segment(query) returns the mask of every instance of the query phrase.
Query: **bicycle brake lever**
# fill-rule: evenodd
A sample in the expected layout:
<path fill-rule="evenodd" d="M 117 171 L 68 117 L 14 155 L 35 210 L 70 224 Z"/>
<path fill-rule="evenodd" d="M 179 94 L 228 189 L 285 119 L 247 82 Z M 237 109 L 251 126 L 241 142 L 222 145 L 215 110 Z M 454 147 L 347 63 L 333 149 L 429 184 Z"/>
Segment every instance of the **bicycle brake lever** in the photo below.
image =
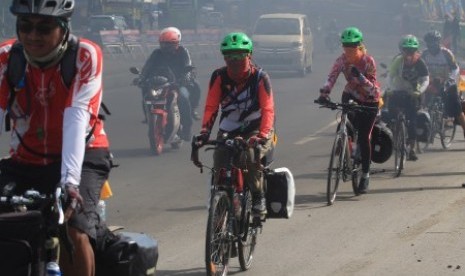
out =
<path fill-rule="evenodd" d="M 62 191 L 60 187 L 58 187 L 55 192 L 55 208 L 57 209 L 58 213 L 58 224 L 61 225 L 64 223 L 65 216 L 64 215 L 61 199 L 61 197 Z"/>

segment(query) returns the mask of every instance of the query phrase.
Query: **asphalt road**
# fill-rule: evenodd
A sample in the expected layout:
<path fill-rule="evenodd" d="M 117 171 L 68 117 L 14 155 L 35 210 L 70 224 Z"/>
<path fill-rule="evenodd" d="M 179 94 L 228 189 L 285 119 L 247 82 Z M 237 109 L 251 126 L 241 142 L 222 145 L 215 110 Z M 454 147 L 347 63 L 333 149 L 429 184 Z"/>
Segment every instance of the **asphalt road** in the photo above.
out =
<path fill-rule="evenodd" d="M 333 207 L 326 204 L 326 172 L 334 131 L 335 112 L 320 109 L 313 103 L 335 57 L 316 45 L 314 71 L 305 78 L 272 74 L 272 82 L 276 104 L 278 143 L 273 167 L 288 167 L 293 172 L 296 184 L 295 211 L 290 220 L 268 220 L 259 238 L 251 270 L 237 275 L 447 275 L 463 275 L 465 270 L 465 192 L 460 184 L 465 181 L 464 162 L 465 145 L 461 130 L 450 150 L 444 152 L 437 143 L 430 151 L 420 155 L 418 162 L 408 162 L 400 179 L 392 176 L 393 160 L 374 165 L 369 193 L 361 196 L 353 196 L 350 183 L 344 183 Z M 107 201 L 107 218 L 110 225 L 124 225 L 127 231 L 146 232 L 158 239 L 160 254 L 156 275 L 205 275 L 204 262 L 204 247 L 207 213 L 206 206 L 208 173 L 201 174 L 190 161 L 190 148 L 187 142 L 178 150 L 169 150 L 161 156 L 156 157 L 150 154 L 146 125 L 141 123 L 140 92 L 130 84 L 133 77 L 127 69 L 132 65 L 141 66 L 141 60 L 113 59 L 106 62 L 104 100 L 112 112 L 105 125 L 110 138 L 112 150 L 120 167 L 113 170 L 110 180 L 114 196 Z M 386 41 L 398 41 L 365 34 L 368 50 L 378 62 L 388 62 L 397 50 L 397 44 L 386 45 Z M 222 65 L 222 61 L 217 59 L 197 60 L 199 81 L 205 91 L 210 73 L 215 67 Z M 343 83 L 342 77 L 333 92 L 333 98 L 338 100 Z M 231 276 L 240 271 L 238 260 L 232 259 Z M 7 153 L 7 141 L 5 133 L 1 140 L 2 153 Z M 211 165 L 211 154 L 202 152 L 201 159 Z M 197 121 L 195 128 L 197 133 L 201 126 Z"/>

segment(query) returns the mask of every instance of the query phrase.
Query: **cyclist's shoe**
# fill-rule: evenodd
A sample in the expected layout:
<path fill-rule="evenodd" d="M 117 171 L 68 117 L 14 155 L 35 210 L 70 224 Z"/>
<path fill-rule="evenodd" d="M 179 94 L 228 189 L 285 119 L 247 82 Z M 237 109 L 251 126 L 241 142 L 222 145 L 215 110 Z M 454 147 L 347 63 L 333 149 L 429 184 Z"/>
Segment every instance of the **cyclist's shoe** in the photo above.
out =
<path fill-rule="evenodd" d="M 267 214 L 266 203 L 265 195 L 263 194 L 257 194 L 253 196 L 253 200 L 252 211 L 254 214 L 254 215 L 258 215 L 263 216 Z"/>
<path fill-rule="evenodd" d="M 412 148 L 409 152 L 408 156 L 408 160 L 411 161 L 417 161 L 418 159 L 418 158 L 414 150 Z"/>
<path fill-rule="evenodd" d="M 368 189 L 369 183 L 369 178 L 364 178 L 363 176 L 360 180 L 358 187 L 358 193 L 361 194 L 366 194 Z"/>

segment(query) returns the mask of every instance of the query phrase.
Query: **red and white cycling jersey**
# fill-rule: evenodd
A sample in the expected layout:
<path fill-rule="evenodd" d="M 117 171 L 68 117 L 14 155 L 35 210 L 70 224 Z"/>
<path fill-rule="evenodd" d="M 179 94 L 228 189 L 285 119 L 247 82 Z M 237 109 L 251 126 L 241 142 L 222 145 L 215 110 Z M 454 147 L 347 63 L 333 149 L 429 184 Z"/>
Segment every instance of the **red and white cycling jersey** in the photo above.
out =
<path fill-rule="evenodd" d="M 60 63 L 47 69 L 40 69 L 27 64 L 26 68 L 25 87 L 17 91 L 14 103 L 12 104 L 10 114 L 13 121 L 11 136 L 10 153 L 13 159 L 23 163 L 43 165 L 56 161 L 33 153 L 24 147 L 30 148 L 37 152 L 47 155 L 62 155 L 63 151 L 75 152 L 75 149 L 63 149 L 63 129 L 69 122 L 64 121 L 65 109 L 69 107 L 88 112 L 90 116 L 83 116 L 79 118 L 89 118 L 86 128 L 86 137 L 94 127 L 92 136 L 85 148 L 109 148 L 109 143 L 103 127 L 103 122 L 98 118 L 98 114 L 102 97 L 102 53 L 100 47 L 88 40 L 81 38 L 77 54 L 76 69 L 76 75 L 69 90 L 63 81 L 61 73 Z M 0 44 L 0 115 L 0 119 L 3 123 L 3 115 L 7 107 L 10 90 L 6 74 L 8 63 L 9 52 L 15 40 L 9 40 Z M 77 160 L 76 164 L 79 174 L 82 163 Z M 78 143 L 67 143 L 73 145 L 78 145 Z M 20 143 L 19 135 L 23 143 Z"/>

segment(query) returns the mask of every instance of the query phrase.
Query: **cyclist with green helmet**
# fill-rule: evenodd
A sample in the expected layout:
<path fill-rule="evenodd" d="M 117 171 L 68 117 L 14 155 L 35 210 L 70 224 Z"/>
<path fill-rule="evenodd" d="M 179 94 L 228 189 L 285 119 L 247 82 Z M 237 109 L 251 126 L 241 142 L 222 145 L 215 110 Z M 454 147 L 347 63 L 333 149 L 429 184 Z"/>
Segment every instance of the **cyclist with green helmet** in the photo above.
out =
<path fill-rule="evenodd" d="M 347 82 L 342 94 L 342 102 L 346 102 L 352 100 L 361 105 L 373 107 L 378 107 L 380 96 L 380 92 L 379 85 L 376 78 L 376 66 L 373 57 L 367 54 L 365 46 L 363 44 L 363 34 L 357 27 L 348 27 L 341 33 L 341 41 L 344 53 L 337 58 L 324 85 L 320 90 L 320 94 L 319 101 L 323 101 L 328 100 L 330 92 L 336 82 L 338 77 L 342 72 Z M 356 113 L 351 120 L 358 132 L 358 148 L 361 154 L 363 174 L 358 187 L 358 193 L 366 193 L 369 183 L 369 176 L 371 157 L 370 137 L 374 125 L 377 111 L 370 112 Z"/>
<path fill-rule="evenodd" d="M 220 47 L 226 66 L 217 69 L 213 72 L 210 80 L 200 135 L 195 137 L 195 141 L 200 145 L 208 140 L 219 110 L 221 110 L 217 139 L 223 139 L 226 132 L 229 137 L 240 136 L 249 141 L 250 145 L 262 144 L 260 151 L 260 156 L 266 156 L 272 150 L 274 131 L 274 104 L 272 88 L 268 74 L 252 63 L 251 58 L 253 47 L 252 41 L 246 34 L 239 32 L 232 32 L 225 36 Z M 252 209 L 256 215 L 266 215 L 266 206 L 263 183 L 263 174 L 254 163 L 253 150 L 248 150 L 246 158 L 248 173 L 244 176 L 252 191 L 253 201 Z M 218 168 L 227 165 L 228 159 L 228 153 L 221 149 L 216 149 L 214 155 L 214 167 Z M 219 178 L 216 174 L 215 181 Z"/>
<path fill-rule="evenodd" d="M 400 54 L 394 57 L 389 67 L 389 82 L 388 91 L 385 96 L 387 97 L 387 103 L 390 114 L 394 114 L 400 108 L 404 110 L 408 124 L 408 136 L 407 143 L 410 149 L 406 160 L 416 161 L 418 158 L 415 152 L 416 138 L 416 131 L 417 113 L 420 108 L 422 96 L 429 84 L 429 74 L 427 66 L 419 51 L 419 40 L 413 35 L 409 34 L 402 37 L 399 43 Z"/>

